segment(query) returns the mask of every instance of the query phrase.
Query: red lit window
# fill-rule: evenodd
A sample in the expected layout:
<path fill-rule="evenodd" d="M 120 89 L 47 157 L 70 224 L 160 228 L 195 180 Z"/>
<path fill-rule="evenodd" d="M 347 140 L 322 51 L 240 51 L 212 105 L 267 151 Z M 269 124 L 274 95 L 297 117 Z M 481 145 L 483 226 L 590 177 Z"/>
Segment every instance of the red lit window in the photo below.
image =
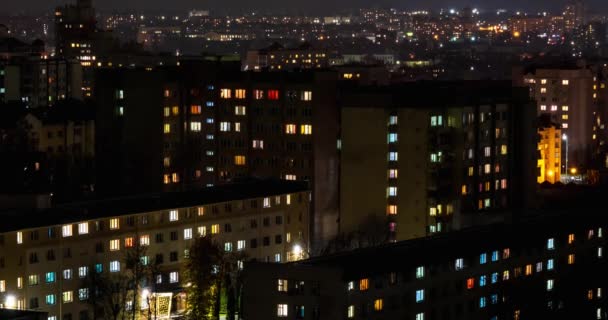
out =
<path fill-rule="evenodd" d="M 279 91 L 277 90 L 268 90 L 268 100 L 278 100 L 279 98 Z"/>
<path fill-rule="evenodd" d="M 475 279 L 474 278 L 471 278 L 467 279 L 467 289 L 471 289 L 474 288 L 475 283 Z"/>

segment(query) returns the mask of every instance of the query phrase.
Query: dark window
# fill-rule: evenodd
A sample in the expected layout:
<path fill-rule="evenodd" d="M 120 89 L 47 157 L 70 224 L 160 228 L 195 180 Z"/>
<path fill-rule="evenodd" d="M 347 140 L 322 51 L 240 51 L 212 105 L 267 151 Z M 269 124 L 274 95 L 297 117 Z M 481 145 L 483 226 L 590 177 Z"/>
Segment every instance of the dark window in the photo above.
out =
<path fill-rule="evenodd" d="M 95 252 L 98 253 L 102 253 L 104 252 L 103 247 L 103 243 L 101 242 L 97 242 L 95 245 Z"/>
<path fill-rule="evenodd" d="M 258 227 L 258 224 L 257 219 L 253 219 L 250 221 L 250 225 L 252 229 L 254 229 Z"/>
<path fill-rule="evenodd" d="M 96 221 L 95 223 L 95 227 L 96 231 L 103 231 L 104 229 L 104 222 L 102 221 Z"/>
<path fill-rule="evenodd" d="M 177 231 L 173 231 L 170 233 L 170 237 L 171 241 L 175 241 L 178 240 L 178 236 Z"/>
<path fill-rule="evenodd" d="M 72 254 L 71 256 L 71 248 L 64 248 L 63 253 L 63 257 L 66 258 L 71 258 Z"/>
<path fill-rule="evenodd" d="M 135 217 L 127 217 L 126 220 L 127 225 L 131 227 L 133 227 L 135 224 Z"/>
<path fill-rule="evenodd" d="M 69 314 L 64 314 L 63 316 L 63 320 L 72 320 L 72 316 L 71 313 L 67 313 Z"/>
<path fill-rule="evenodd" d="M 162 243 L 164 241 L 164 237 L 162 233 L 157 233 L 155 237 L 156 244 L 157 243 Z"/>
<path fill-rule="evenodd" d="M 263 240 L 263 245 L 265 246 L 269 246 L 270 244 L 270 237 L 264 237 Z"/>
<path fill-rule="evenodd" d="M 281 216 L 276 216 L 275 221 L 277 225 L 281 225 L 283 222 L 283 217 Z"/>
<path fill-rule="evenodd" d="M 56 236 L 56 231 L 53 227 L 49 227 L 51 228 L 48 228 L 48 238 L 50 239 L 54 239 Z"/>
<path fill-rule="evenodd" d="M 163 254 L 156 254 L 155 261 L 158 264 L 162 264 L 163 262 Z"/>
<path fill-rule="evenodd" d="M 231 212 L 232 210 L 232 205 L 230 204 L 225 204 L 225 212 Z"/>
<path fill-rule="evenodd" d="M 170 252 L 170 261 L 173 262 L 174 262 L 178 260 L 178 255 L 177 251 L 174 251 Z"/>
<path fill-rule="evenodd" d="M 268 217 L 264 217 L 263 220 L 263 225 L 266 227 L 270 225 L 270 218 Z"/>
<path fill-rule="evenodd" d="M 282 236 L 280 235 L 276 235 L 275 238 L 275 244 L 281 244 L 282 242 Z"/>
<path fill-rule="evenodd" d="M 257 248 L 257 239 L 251 239 L 250 242 L 250 248 Z"/>
<path fill-rule="evenodd" d="M 38 258 L 37 253 L 33 252 L 31 254 L 30 252 L 29 259 L 29 263 L 31 264 L 38 263 Z"/>
<path fill-rule="evenodd" d="M 38 298 L 34 297 L 36 298 L 30 298 L 30 309 L 34 309 L 39 307 L 38 300 Z"/>
<path fill-rule="evenodd" d="M 89 316 L 88 311 L 84 310 L 79 312 L 79 320 L 88 320 L 89 318 Z"/>
<path fill-rule="evenodd" d="M 226 232 L 230 232 L 232 231 L 231 226 L 231 224 L 228 224 L 228 223 L 224 225 L 224 231 Z"/>
<path fill-rule="evenodd" d="M 250 204 L 251 208 L 257 208 L 257 200 L 251 200 Z"/>
<path fill-rule="evenodd" d="M 55 254 L 54 250 L 48 250 L 47 253 L 47 260 L 50 261 L 54 261 L 55 259 Z"/>
<path fill-rule="evenodd" d="M 30 236 L 30 240 L 38 240 L 39 238 L 39 234 L 38 230 L 33 230 L 35 231 L 31 231 Z"/>

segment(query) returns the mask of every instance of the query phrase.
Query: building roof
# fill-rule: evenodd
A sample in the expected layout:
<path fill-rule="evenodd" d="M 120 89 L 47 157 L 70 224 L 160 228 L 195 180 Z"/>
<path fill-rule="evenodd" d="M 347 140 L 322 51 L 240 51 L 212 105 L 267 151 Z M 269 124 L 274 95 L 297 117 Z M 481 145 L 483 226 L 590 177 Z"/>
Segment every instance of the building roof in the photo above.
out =
<path fill-rule="evenodd" d="M 70 223 L 86 220 L 125 215 L 177 208 L 199 206 L 238 200 L 250 199 L 305 191 L 309 190 L 308 183 L 282 180 L 248 180 L 194 191 L 147 194 L 126 197 L 105 199 L 76 203 L 69 203 L 42 210 L 10 210 L 0 213 L 0 218 L 3 222 L 0 226 L 0 232 L 7 232 L 31 228 Z"/>

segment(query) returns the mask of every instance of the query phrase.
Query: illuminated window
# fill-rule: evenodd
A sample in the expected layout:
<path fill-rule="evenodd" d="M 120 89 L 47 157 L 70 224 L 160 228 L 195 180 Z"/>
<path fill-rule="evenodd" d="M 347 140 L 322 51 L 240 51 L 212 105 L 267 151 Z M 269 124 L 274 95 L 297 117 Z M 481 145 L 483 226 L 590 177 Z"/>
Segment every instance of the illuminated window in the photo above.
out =
<path fill-rule="evenodd" d="M 494 262 L 498 261 L 499 259 L 499 251 L 495 250 L 497 251 L 493 251 L 491 257 L 491 261 Z"/>
<path fill-rule="evenodd" d="M 169 220 L 172 221 L 178 221 L 179 219 L 179 214 L 178 210 L 170 210 L 169 213 Z"/>
<path fill-rule="evenodd" d="M 223 88 L 225 89 L 220 89 L 220 97 L 223 99 L 230 99 L 231 97 L 231 89 Z"/>
<path fill-rule="evenodd" d="M 507 145 L 501 145 L 501 155 L 506 155 L 507 153 Z"/>
<path fill-rule="evenodd" d="M 468 278 L 466 282 L 467 289 L 470 289 L 474 288 L 475 284 L 475 279 L 473 278 Z"/>
<path fill-rule="evenodd" d="M 425 270 L 424 266 L 420 266 L 416 268 L 416 277 L 417 279 L 421 279 L 424 278 L 425 274 Z"/>
<path fill-rule="evenodd" d="M 171 132 L 171 125 L 167 123 L 166 124 L 165 123 L 163 127 L 163 131 L 166 135 L 167 134 Z"/>
<path fill-rule="evenodd" d="M 268 100 L 278 100 L 279 98 L 279 91 L 277 90 L 268 90 Z"/>
<path fill-rule="evenodd" d="M 178 272 L 174 271 L 169 273 L 169 282 L 172 283 L 177 283 L 179 280 L 179 276 Z"/>
<path fill-rule="evenodd" d="M 227 132 L 231 130 L 231 123 L 229 122 L 220 122 L 220 131 L 225 132 Z"/>
<path fill-rule="evenodd" d="M 525 275 L 528 276 L 532 274 L 533 272 L 533 268 L 532 264 L 529 264 L 525 266 Z"/>
<path fill-rule="evenodd" d="M 442 126 L 443 125 L 442 116 L 432 116 L 431 119 L 431 127 L 440 126 Z"/>
<path fill-rule="evenodd" d="M 174 183 L 180 182 L 179 181 L 179 174 L 177 173 L 172 173 L 171 177 L 171 181 Z"/>
<path fill-rule="evenodd" d="M 557 111 L 557 105 L 552 105 L 551 107 L 551 111 Z"/>
<path fill-rule="evenodd" d="M 562 85 L 569 85 L 569 80 L 565 80 L 567 79 L 563 80 L 562 81 Z"/>
<path fill-rule="evenodd" d="M 554 245 L 554 238 L 549 238 L 547 241 L 547 249 L 549 250 L 553 250 L 555 248 Z"/>
<path fill-rule="evenodd" d="M 134 241 L 133 237 L 128 237 L 126 238 L 125 239 L 125 248 L 133 247 L 134 245 Z"/>
<path fill-rule="evenodd" d="M 492 272 L 491 279 L 491 283 L 493 284 L 498 282 L 498 272 L 494 272 L 493 274 Z"/>
<path fill-rule="evenodd" d="M 304 135 L 308 135 L 312 134 L 312 125 L 305 124 L 300 126 L 300 134 Z"/>
<path fill-rule="evenodd" d="M 562 106 L 562 111 L 569 111 L 569 107 L 567 106 Z"/>
<path fill-rule="evenodd" d="M 264 97 L 264 91 L 262 90 L 254 90 L 254 98 L 257 100 L 263 99 Z"/>
<path fill-rule="evenodd" d="M 23 242 L 23 234 L 20 230 L 18 233 L 17 231 L 16 238 L 17 244 L 22 244 Z"/>
<path fill-rule="evenodd" d="M 206 228 L 205 226 L 201 226 L 197 228 L 198 234 L 201 236 L 205 236 L 206 234 Z"/>
<path fill-rule="evenodd" d="M 291 204 L 291 195 L 286 195 L 286 204 L 289 205 Z"/>
<path fill-rule="evenodd" d="M 388 161 L 395 162 L 393 161 L 398 161 L 398 153 L 396 152 L 389 152 L 388 157 Z"/>
<path fill-rule="evenodd" d="M 71 291 L 64 291 L 62 295 L 62 302 L 65 303 L 71 303 L 73 300 L 73 292 Z"/>
<path fill-rule="evenodd" d="M 388 172 L 388 178 L 391 179 L 397 179 L 398 177 L 398 170 L 396 169 L 389 169 Z"/>
<path fill-rule="evenodd" d="M 29 275 L 28 278 L 28 285 L 30 286 L 34 286 L 39 284 L 39 276 L 37 275 Z"/>
<path fill-rule="evenodd" d="M 349 307 L 348 305 L 347 312 L 347 317 L 350 318 L 354 318 L 355 316 L 355 307 L 354 305 L 350 305 Z"/>
<path fill-rule="evenodd" d="M 17 288 L 19 289 L 23 288 L 23 279 L 22 277 L 18 277 L 17 280 Z"/>
<path fill-rule="evenodd" d="M 505 270 L 504 272 L 503 270 L 503 277 L 502 275 L 503 281 L 505 281 L 509 280 L 510 276 L 510 274 L 509 270 Z"/>
<path fill-rule="evenodd" d="M 88 272 L 88 267 L 84 266 L 82 266 L 78 268 L 78 272 L 79 278 L 85 278 L 87 276 Z"/>
<path fill-rule="evenodd" d="M 359 290 L 361 291 L 365 291 L 369 289 L 369 279 L 365 278 L 359 281 Z"/>
<path fill-rule="evenodd" d="M 246 90 L 244 89 L 236 89 L 235 92 L 235 98 L 238 99 L 245 99 L 246 97 Z"/>
<path fill-rule="evenodd" d="M 118 261 L 111 261 L 110 264 L 110 269 L 109 267 L 110 272 L 119 272 L 120 270 L 120 262 Z"/>
<path fill-rule="evenodd" d="M 174 106 L 171 108 L 172 114 L 172 115 L 177 116 L 175 115 L 179 115 L 179 108 L 178 106 Z"/>
<path fill-rule="evenodd" d="M 387 197 L 393 197 L 397 196 L 397 187 L 387 187 Z"/>
<path fill-rule="evenodd" d="M 286 124 L 285 127 L 285 133 L 288 134 L 296 134 L 296 125 L 294 124 Z"/>
<path fill-rule="evenodd" d="M 0 280 L 0 293 L 2 293 L 6 291 L 6 280 Z"/>
<path fill-rule="evenodd" d="M 390 143 L 396 143 L 398 140 L 398 134 L 396 133 L 389 133 L 387 137 L 387 142 Z"/>
<path fill-rule="evenodd" d="M 237 243 L 237 250 L 244 250 L 246 247 L 246 241 L 244 240 L 238 240 Z M 289 236 L 289 233 L 288 234 Z"/>
<path fill-rule="evenodd" d="M 196 115 L 201 114 L 202 110 L 202 107 L 199 105 L 192 105 L 190 109 L 192 115 Z"/>
<path fill-rule="evenodd" d="M 426 319 L 424 317 L 424 313 L 417 313 L 415 317 L 415 320 L 422 320 Z"/>
<path fill-rule="evenodd" d="M 568 120 L 569 116 L 567 114 L 563 114 L 562 116 L 562 120 Z"/>
<path fill-rule="evenodd" d="M 485 264 L 487 261 L 487 255 L 488 254 L 484 253 L 480 255 L 479 262 L 481 264 Z"/>
<path fill-rule="evenodd" d="M 573 243 L 575 239 L 575 235 L 573 234 L 569 234 L 568 237 L 568 244 L 572 244 Z"/>
<path fill-rule="evenodd" d="M 235 122 L 234 125 L 234 131 L 237 132 L 241 132 L 241 123 L 239 122 Z"/>
<path fill-rule="evenodd" d="M 113 239 L 115 240 L 110 240 L 110 250 L 112 251 L 116 251 L 120 250 L 120 241 L 117 239 Z"/>
<path fill-rule="evenodd" d="M 419 303 L 424 301 L 424 289 L 421 289 L 416 291 L 416 302 Z"/>
<path fill-rule="evenodd" d="M 288 315 L 288 305 L 286 304 L 278 304 L 277 307 L 277 316 L 280 317 L 287 317 Z"/>
<path fill-rule="evenodd" d="M 254 140 L 253 139 L 252 144 L 253 149 L 264 149 L 264 141 L 262 140 Z"/>
<path fill-rule="evenodd" d="M 547 92 L 547 89 L 543 87 L 540 89 L 541 94 L 542 93 L 543 94 Z"/>
<path fill-rule="evenodd" d="M 546 111 L 547 107 L 546 105 L 540 105 L 540 110 L 542 111 Z"/>
<path fill-rule="evenodd" d="M 243 155 L 238 155 L 234 156 L 234 164 L 237 165 L 242 166 L 246 164 L 246 157 Z"/>
<path fill-rule="evenodd" d="M 547 79 L 541 79 L 541 84 L 546 84 L 547 83 Z"/>
<path fill-rule="evenodd" d="M 597 254 L 598 258 L 602 258 L 603 256 L 603 247 L 598 247 L 597 250 Z"/>
<path fill-rule="evenodd" d="M 383 307 L 383 300 L 381 299 L 376 299 L 374 302 L 374 310 L 377 312 L 382 311 Z"/>
<path fill-rule="evenodd" d="M 62 227 L 62 236 L 64 237 L 68 237 L 72 236 L 72 225 L 65 225 L 63 226 Z"/>
<path fill-rule="evenodd" d="M 284 279 L 278 279 L 278 282 L 277 291 L 282 292 L 287 292 L 288 290 L 288 280 Z"/>
<path fill-rule="evenodd" d="M 469 167 L 468 170 L 468 176 L 473 176 L 474 174 L 474 169 L 473 167 Z"/>
<path fill-rule="evenodd" d="M 88 223 L 86 222 L 82 223 L 79 223 L 78 226 L 78 232 L 80 235 L 89 233 L 88 232 Z"/>
<path fill-rule="evenodd" d="M 63 278 L 64 280 L 68 280 L 72 279 L 72 270 L 70 269 L 67 269 L 63 270 Z"/>
<path fill-rule="evenodd" d="M 568 127 L 568 123 L 562 123 L 562 128 L 567 129 Z"/>
<path fill-rule="evenodd" d="M 311 101 L 312 99 L 312 92 L 310 91 L 302 91 L 301 94 L 301 100 L 304 101 Z"/>
<path fill-rule="evenodd" d="M 200 122 L 192 122 L 191 121 L 190 126 L 191 131 L 196 132 L 200 132 L 202 128 L 202 123 Z"/>
<path fill-rule="evenodd" d="M 568 257 L 568 264 L 574 264 L 575 262 L 575 255 L 573 254 L 569 254 Z"/>
<path fill-rule="evenodd" d="M 487 276 L 485 275 L 483 275 L 479 277 L 479 286 L 481 287 L 485 286 L 487 281 Z"/>
<path fill-rule="evenodd" d="M 219 232 L 219 224 L 215 224 L 211 226 L 211 234 L 218 234 Z"/>
<path fill-rule="evenodd" d="M 167 98 L 171 96 L 171 91 L 169 89 L 165 89 L 163 93 L 164 97 Z"/>
<path fill-rule="evenodd" d="M 148 235 L 142 235 L 141 237 L 140 235 L 140 240 L 139 244 L 142 246 L 148 246 L 150 243 L 150 236 Z"/>
<path fill-rule="evenodd" d="M 548 291 L 552 291 L 554 286 L 554 280 L 552 279 L 550 279 L 546 281 L 546 290 Z"/>
<path fill-rule="evenodd" d="M 455 264 L 455 268 L 456 270 L 460 270 L 464 269 L 464 262 L 463 258 L 458 258 L 460 259 L 456 259 Z"/>
<path fill-rule="evenodd" d="M 165 184 L 169 184 L 170 182 L 170 176 L 168 174 L 164 174 L 163 177 L 163 183 Z"/>

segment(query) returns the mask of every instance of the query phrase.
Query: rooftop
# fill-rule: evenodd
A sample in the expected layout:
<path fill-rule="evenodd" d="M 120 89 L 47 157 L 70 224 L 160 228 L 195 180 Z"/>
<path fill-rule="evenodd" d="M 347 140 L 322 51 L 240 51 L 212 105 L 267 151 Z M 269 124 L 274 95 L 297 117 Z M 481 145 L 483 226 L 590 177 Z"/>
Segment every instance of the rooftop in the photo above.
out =
<path fill-rule="evenodd" d="M 3 222 L 0 226 L 0 233 L 32 228 L 76 222 L 86 220 L 125 215 L 177 208 L 198 206 L 232 201 L 279 195 L 304 191 L 308 190 L 308 183 L 300 182 L 276 180 L 250 180 L 207 188 L 195 191 L 149 194 L 118 198 L 102 199 L 100 200 L 65 204 L 42 210 L 8 210 L 0 213 L 0 218 Z"/>

